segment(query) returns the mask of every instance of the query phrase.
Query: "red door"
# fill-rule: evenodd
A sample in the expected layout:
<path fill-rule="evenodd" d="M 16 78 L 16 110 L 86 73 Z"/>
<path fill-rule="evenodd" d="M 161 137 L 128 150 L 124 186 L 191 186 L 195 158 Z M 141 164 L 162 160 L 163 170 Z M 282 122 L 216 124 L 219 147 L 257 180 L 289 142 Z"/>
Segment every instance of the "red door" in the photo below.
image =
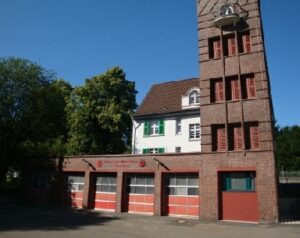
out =
<path fill-rule="evenodd" d="M 134 213 L 153 214 L 154 212 L 154 174 L 127 174 L 125 181 L 125 200 L 124 202 L 125 208 L 124 210 L 130 213 Z"/>
<path fill-rule="evenodd" d="M 65 176 L 65 181 L 64 200 L 64 204 L 76 208 L 82 208 L 83 195 L 84 179 L 84 173 L 66 173 Z"/>
<path fill-rule="evenodd" d="M 198 174 L 168 174 L 164 176 L 164 188 L 163 207 L 165 215 L 176 216 L 184 216 L 199 217 L 199 206 L 200 202 L 199 193 L 199 178 Z"/>
<path fill-rule="evenodd" d="M 222 186 L 221 190 L 220 213 L 220 219 L 223 220 L 233 221 L 237 221 L 258 222 L 259 217 L 258 208 L 257 198 L 257 194 L 255 190 L 255 174 L 252 172 L 235 172 L 233 173 L 223 173 L 221 176 L 221 182 Z"/>
<path fill-rule="evenodd" d="M 116 174 L 112 174 L 108 173 L 110 174 L 95 174 L 93 177 L 93 195 L 94 193 L 93 200 L 93 208 L 98 210 L 111 211 L 115 211 L 116 205 Z"/>

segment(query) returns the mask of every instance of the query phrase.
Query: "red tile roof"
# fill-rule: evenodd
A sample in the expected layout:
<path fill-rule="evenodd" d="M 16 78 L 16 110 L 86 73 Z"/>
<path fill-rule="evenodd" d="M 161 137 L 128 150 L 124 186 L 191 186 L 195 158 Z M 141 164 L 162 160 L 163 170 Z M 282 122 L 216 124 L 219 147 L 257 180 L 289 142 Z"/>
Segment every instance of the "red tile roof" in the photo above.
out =
<path fill-rule="evenodd" d="M 143 101 L 138 108 L 134 115 L 134 116 L 140 116 L 158 114 L 166 113 L 177 112 L 182 110 L 182 96 L 187 94 L 190 89 L 194 87 L 199 87 L 199 78 L 193 78 L 191 79 L 182 80 L 178 81 L 174 81 L 158 84 L 153 85 L 150 89 Z"/>

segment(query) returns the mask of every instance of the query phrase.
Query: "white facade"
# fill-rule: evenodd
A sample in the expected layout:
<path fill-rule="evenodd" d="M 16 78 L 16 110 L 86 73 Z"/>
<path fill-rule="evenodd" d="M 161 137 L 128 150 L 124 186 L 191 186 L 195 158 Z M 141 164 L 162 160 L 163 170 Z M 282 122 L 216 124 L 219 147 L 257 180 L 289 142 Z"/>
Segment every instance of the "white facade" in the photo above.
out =
<path fill-rule="evenodd" d="M 164 135 L 145 135 L 144 132 L 145 122 L 146 120 L 134 121 L 132 137 L 133 135 L 132 143 L 133 153 L 138 154 L 142 154 L 145 149 L 163 148 L 163 153 L 170 153 L 179 152 L 179 151 L 176 151 L 176 147 L 180 147 L 180 151 L 181 152 L 201 152 L 201 147 L 200 138 L 190 139 L 190 125 L 200 124 L 200 111 L 198 115 L 180 117 L 158 118 L 164 121 Z M 181 118 L 181 132 L 176 134 L 176 122 Z"/>

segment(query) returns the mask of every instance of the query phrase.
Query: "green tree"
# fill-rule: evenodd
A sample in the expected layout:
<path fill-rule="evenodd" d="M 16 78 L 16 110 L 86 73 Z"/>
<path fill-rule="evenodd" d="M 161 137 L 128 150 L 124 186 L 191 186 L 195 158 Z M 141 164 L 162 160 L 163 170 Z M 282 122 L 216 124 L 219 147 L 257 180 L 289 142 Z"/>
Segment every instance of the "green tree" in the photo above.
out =
<path fill-rule="evenodd" d="M 295 125 L 295 126 L 279 128 L 279 127 L 275 128 L 276 146 L 276 151 L 277 169 L 279 170 L 283 169 L 288 171 L 299 170 L 300 170 L 300 127 Z"/>
<path fill-rule="evenodd" d="M 20 184 L 30 181 L 30 170 L 33 163 L 38 159 L 45 159 L 61 150 L 63 142 L 67 140 L 66 119 L 65 107 L 66 103 L 67 92 L 72 87 L 61 80 L 55 81 L 55 74 L 43 68 L 39 65 L 24 59 L 16 58 L 4 58 L 0 60 L 0 185 L 4 185 L 6 181 L 6 176 L 10 170 L 18 171 Z"/>
<path fill-rule="evenodd" d="M 136 106 L 135 95 L 136 97 L 135 83 L 127 80 L 124 71 L 118 67 L 113 67 L 103 74 L 87 79 L 82 87 L 75 88 L 72 93 L 67 107 L 69 132 L 68 151 L 69 154 L 100 154 L 107 153 L 112 154 L 125 152 L 131 141 L 131 117 Z"/>

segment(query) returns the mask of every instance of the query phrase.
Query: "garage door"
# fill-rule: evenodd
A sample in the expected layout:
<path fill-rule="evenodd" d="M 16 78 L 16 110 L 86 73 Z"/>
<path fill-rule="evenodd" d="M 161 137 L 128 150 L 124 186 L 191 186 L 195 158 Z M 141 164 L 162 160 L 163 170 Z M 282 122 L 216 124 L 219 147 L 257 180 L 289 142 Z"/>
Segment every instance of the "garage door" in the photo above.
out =
<path fill-rule="evenodd" d="M 168 174 L 164 176 L 164 195 L 163 202 L 164 214 L 172 216 L 186 216 L 199 217 L 199 205 L 200 201 L 199 196 L 199 178 L 198 174 Z"/>
<path fill-rule="evenodd" d="M 136 213 L 153 214 L 154 210 L 154 174 L 131 174 L 126 176 L 125 203 L 125 210 L 132 213 Z"/>
<path fill-rule="evenodd" d="M 64 199 L 64 203 L 67 205 L 72 206 L 70 207 L 81 208 L 82 206 L 83 197 L 84 177 L 84 173 L 71 173 L 73 174 L 67 173 L 69 174 L 65 174 L 65 184 Z"/>
<path fill-rule="evenodd" d="M 96 174 L 95 176 L 94 174 L 93 189 L 94 194 L 93 198 L 94 198 L 93 204 L 94 209 L 104 210 L 111 211 L 115 211 L 116 205 L 116 174 Z"/>
<path fill-rule="evenodd" d="M 221 180 L 222 188 L 221 186 L 220 219 L 222 220 L 239 221 L 258 222 L 258 213 L 257 194 L 255 190 L 255 172 L 234 172 L 232 173 L 221 173 Z"/>

